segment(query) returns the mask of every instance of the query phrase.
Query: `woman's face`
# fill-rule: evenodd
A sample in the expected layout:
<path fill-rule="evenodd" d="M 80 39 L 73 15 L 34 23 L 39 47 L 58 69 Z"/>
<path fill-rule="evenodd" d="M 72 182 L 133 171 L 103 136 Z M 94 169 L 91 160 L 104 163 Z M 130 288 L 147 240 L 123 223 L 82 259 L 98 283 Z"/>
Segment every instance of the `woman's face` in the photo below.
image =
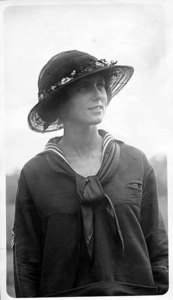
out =
<path fill-rule="evenodd" d="M 107 94 L 105 88 L 105 82 L 103 78 L 99 75 L 94 75 L 94 76 L 87 78 L 82 79 L 76 83 L 72 84 L 74 85 L 68 89 L 68 99 L 64 108 L 64 121 L 67 122 L 80 125 L 94 125 L 99 124 L 102 120 L 105 113 L 106 108 L 107 104 Z"/>

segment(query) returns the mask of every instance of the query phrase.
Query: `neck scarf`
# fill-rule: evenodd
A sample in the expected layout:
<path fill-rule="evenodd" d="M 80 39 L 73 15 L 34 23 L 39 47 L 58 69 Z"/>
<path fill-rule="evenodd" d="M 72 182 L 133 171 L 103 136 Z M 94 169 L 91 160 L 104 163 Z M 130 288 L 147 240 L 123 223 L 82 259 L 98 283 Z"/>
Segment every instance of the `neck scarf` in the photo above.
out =
<path fill-rule="evenodd" d="M 103 136 L 102 159 L 102 164 L 100 169 L 97 174 L 93 176 L 89 176 L 86 178 L 76 173 L 75 174 L 76 180 L 77 192 L 79 196 L 83 225 L 83 230 L 89 256 L 92 260 L 93 252 L 93 244 L 94 222 L 93 218 L 94 210 L 94 206 L 102 205 L 113 221 L 113 228 L 114 234 L 116 241 L 119 240 L 122 250 L 122 254 L 124 254 L 124 242 L 121 230 L 116 212 L 113 203 L 109 197 L 104 191 L 102 187 L 111 177 L 116 170 L 117 169 L 120 155 L 120 148 L 119 144 L 109 133 L 105 133 L 103 130 L 99 130 L 99 133 Z M 54 141 L 49 141 L 45 148 L 45 151 L 52 151 L 58 155 L 69 165 L 69 164 L 64 154 L 60 148 L 59 150 L 57 143 Z"/>

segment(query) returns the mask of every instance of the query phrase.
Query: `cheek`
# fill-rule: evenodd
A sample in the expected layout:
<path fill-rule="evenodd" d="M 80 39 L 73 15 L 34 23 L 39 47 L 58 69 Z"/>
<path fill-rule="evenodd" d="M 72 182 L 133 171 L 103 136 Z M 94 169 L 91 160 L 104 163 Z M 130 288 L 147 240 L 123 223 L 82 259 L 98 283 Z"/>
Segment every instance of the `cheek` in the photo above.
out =
<path fill-rule="evenodd" d="M 65 116 L 68 120 L 68 118 L 72 119 L 79 115 L 83 114 L 82 113 L 85 109 L 85 103 L 81 101 L 83 99 L 78 99 L 77 97 L 73 98 L 71 97 L 68 102 L 65 108 Z"/>
<path fill-rule="evenodd" d="M 61 109 L 60 114 L 60 116 L 62 119 L 63 120 L 65 121 L 70 120 L 68 119 L 72 117 L 70 116 L 74 114 L 73 109 L 73 103 L 72 105 L 71 101 L 68 100 L 65 104 Z"/>

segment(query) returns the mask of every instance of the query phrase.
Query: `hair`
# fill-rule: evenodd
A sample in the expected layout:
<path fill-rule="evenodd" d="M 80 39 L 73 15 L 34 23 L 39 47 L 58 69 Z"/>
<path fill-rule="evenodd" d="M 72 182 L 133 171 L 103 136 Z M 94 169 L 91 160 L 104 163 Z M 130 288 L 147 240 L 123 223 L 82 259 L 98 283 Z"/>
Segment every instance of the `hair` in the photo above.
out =
<path fill-rule="evenodd" d="M 112 97 L 112 94 L 110 86 L 110 79 L 108 78 L 107 80 L 105 77 L 105 89 L 107 94 L 108 102 L 109 103 Z"/>
<path fill-rule="evenodd" d="M 55 92 L 53 95 L 49 96 L 51 98 L 47 101 L 43 101 L 41 107 L 40 105 L 40 110 L 38 107 L 38 113 L 40 117 L 45 123 L 49 123 L 50 124 L 54 122 L 58 119 L 61 119 L 61 114 L 62 108 L 65 104 L 67 101 L 67 91 L 66 89 L 62 89 L 62 91 Z"/>

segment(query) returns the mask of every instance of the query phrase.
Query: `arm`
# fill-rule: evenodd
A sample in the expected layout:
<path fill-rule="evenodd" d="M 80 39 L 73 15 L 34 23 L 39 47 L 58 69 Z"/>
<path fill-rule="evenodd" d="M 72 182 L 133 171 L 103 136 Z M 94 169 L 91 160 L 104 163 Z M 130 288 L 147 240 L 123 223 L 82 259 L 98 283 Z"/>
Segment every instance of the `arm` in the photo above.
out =
<path fill-rule="evenodd" d="M 42 234 L 40 218 L 39 217 L 34 206 L 34 204 L 28 190 L 23 172 L 22 171 L 19 180 L 17 195 L 16 200 L 15 214 L 14 231 L 14 245 L 13 249 L 14 265 L 14 277 L 15 283 L 16 297 L 34 297 L 38 296 L 39 283 L 40 279 L 40 270 L 42 258 Z"/>
<path fill-rule="evenodd" d="M 168 246 L 167 235 L 162 218 L 159 208 L 158 202 L 157 189 L 156 181 L 154 172 L 152 168 L 149 164 L 147 160 L 146 161 L 147 168 L 145 171 L 144 184 L 142 204 L 141 213 L 141 217 L 142 227 L 148 248 L 154 279 L 155 283 L 158 288 L 158 294 L 164 294 L 168 289 Z"/>

